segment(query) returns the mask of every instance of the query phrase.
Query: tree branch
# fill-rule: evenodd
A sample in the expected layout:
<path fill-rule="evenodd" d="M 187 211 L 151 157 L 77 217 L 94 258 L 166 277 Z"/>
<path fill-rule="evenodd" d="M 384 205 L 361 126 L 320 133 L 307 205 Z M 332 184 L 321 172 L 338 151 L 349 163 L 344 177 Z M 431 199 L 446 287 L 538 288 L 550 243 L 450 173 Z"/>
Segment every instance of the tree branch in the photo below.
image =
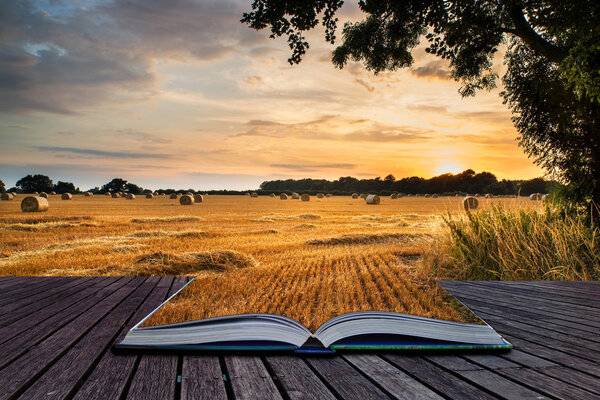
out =
<path fill-rule="evenodd" d="M 567 56 L 567 52 L 555 45 L 547 41 L 534 30 L 526 19 L 523 10 L 521 1 L 517 0 L 505 0 L 504 2 L 508 13 L 513 22 L 514 27 L 515 28 L 509 31 L 523 40 L 530 48 L 544 56 L 552 62 L 559 63 Z"/>

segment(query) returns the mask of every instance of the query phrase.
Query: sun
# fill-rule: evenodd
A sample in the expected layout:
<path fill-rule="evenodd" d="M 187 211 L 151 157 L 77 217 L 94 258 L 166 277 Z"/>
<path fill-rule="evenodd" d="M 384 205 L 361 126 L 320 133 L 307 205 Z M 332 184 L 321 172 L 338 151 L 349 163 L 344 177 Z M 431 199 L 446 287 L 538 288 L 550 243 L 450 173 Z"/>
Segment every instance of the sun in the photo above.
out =
<path fill-rule="evenodd" d="M 439 165 L 436 171 L 437 174 L 439 175 L 448 173 L 455 174 L 462 172 L 462 166 L 457 163 L 449 161 L 443 163 Z"/>

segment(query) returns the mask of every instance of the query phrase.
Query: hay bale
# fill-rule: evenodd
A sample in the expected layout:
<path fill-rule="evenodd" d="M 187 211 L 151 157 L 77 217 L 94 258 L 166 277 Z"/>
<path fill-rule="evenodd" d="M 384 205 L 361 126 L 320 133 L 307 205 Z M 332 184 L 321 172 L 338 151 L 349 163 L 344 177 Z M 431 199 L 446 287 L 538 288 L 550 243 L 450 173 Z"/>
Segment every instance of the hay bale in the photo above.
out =
<path fill-rule="evenodd" d="M 0 200 L 6 201 L 10 200 L 14 200 L 14 196 L 15 197 L 12 193 L 3 193 L 1 194 L 0 195 Z"/>
<path fill-rule="evenodd" d="M 86 197 L 91 197 L 93 194 L 90 192 L 85 192 L 84 195 Z"/>
<path fill-rule="evenodd" d="M 474 197 L 481 197 L 481 195 L 477 193 L 477 194 L 474 195 Z"/>
<path fill-rule="evenodd" d="M 363 194 L 360 194 L 360 198 L 363 199 L 367 199 L 365 198 L 369 195 L 365 193 L 361 193 Z"/>
<path fill-rule="evenodd" d="M 108 197 L 112 196 L 111 195 L 111 193 L 110 192 L 106 192 L 104 195 Z"/>
<path fill-rule="evenodd" d="M 169 198 L 172 199 L 177 199 L 178 197 L 177 193 L 174 193 L 170 195 Z"/>
<path fill-rule="evenodd" d="M 323 193 L 317 193 L 317 198 L 321 199 L 325 197 Z"/>
<path fill-rule="evenodd" d="M 330 193 L 327 193 L 326 196 L 328 198 L 332 197 L 334 195 Z"/>
<path fill-rule="evenodd" d="M 464 197 L 462 202 L 465 210 L 466 211 L 474 210 L 478 208 L 478 199 L 472 196 L 467 196 L 465 197 Z"/>
<path fill-rule="evenodd" d="M 48 194 L 52 195 L 56 195 L 56 192 L 54 191 L 52 191 Z"/>
<path fill-rule="evenodd" d="M 253 191 L 250 195 L 251 198 L 258 198 L 258 193 L 254 192 Z"/>
<path fill-rule="evenodd" d="M 440 196 L 438 194 L 434 194 L 430 197 L 434 198 L 438 198 Z"/>
<path fill-rule="evenodd" d="M 61 199 L 64 200 L 72 200 L 72 195 L 69 193 L 64 193 L 61 195 Z"/>
<path fill-rule="evenodd" d="M 429 198 L 432 196 L 429 194 L 425 194 L 424 196 L 425 198 Z"/>
<path fill-rule="evenodd" d="M 48 196 L 45 192 L 41 192 L 39 195 L 39 196 L 47 199 L 48 197 Z"/>
<path fill-rule="evenodd" d="M 36 191 L 35 191 L 31 193 L 33 194 L 31 195 L 37 196 L 40 194 Z"/>
<path fill-rule="evenodd" d="M 365 198 L 366 204 L 376 205 L 380 204 L 380 197 L 376 195 L 369 195 Z"/>
<path fill-rule="evenodd" d="M 310 196 L 307 194 L 302 194 L 300 197 L 301 201 L 305 202 L 310 201 Z"/>
<path fill-rule="evenodd" d="M 40 196 L 27 196 L 22 200 L 21 204 L 21 208 L 23 212 L 40 212 L 47 211 L 49 207 L 48 199 Z"/>
<path fill-rule="evenodd" d="M 292 199 L 300 199 L 300 195 L 298 193 L 294 192 L 293 192 L 291 196 Z"/>
<path fill-rule="evenodd" d="M 129 200 L 133 200 L 137 197 L 133 194 L 130 193 L 126 195 L 126 199 Z"/>
<path fill-rule="evenodd" d="M 395 193 L 393 193 L 390 195 L 390 199 L 397 199 L 398 197 L 399 196 Z"/>
<path fill-rule="evenodd" d="M 118 192 L 116 193 L 112 193 L 111 197 L 114 198 L 120 198 L 121 196 Z"/>
<path fill-rule="evenodd" d="M 151 199 L 155 196 L 151 193 L 149 193 L 144 196 L 148 199 Z"/>
<path fill-rule="evenodd" d="M 180 197 L 179 201 L 181 205 L 193 205 L 194 203 L 194 199 L 192 196 L 188 195 L 184 195 Z"/>
<path fill-rule="evenodd" d="M 494 197 L 491 193 L 487 193 L 486 195 L 485 193 L 485 197 L 486 199 L 490 199 Z"/>
<path fill-rule="evenodd" d="M 272 192 L 269 196 L 273 198 L 277 196 L 273 193 Z"/>
<path fill-rule="evenodd" d="M 351 195 L 352 199 L 357 199 L 359 198 L 359 194 L 358 193 L 354 193 Z"/>
<path fill-rule="evenodd" d="M 203 201 L 203 195 L 199 194 L 194 194 L 193 198 L 195 203 L 202 203 Z"/>
<path fill-rule="evenodd" d="M 529 198 L 530 200 L 537 201 L 542 199 L 542 194 L 540 193 L 534 193 L 529 196 Z"/>
<path fill-rule="evenodd" d="M 284 193 L 281 193 L 279 197 L 280 197 L 281 200 L 286 200 L 288 199 L 288 195 Z"/>

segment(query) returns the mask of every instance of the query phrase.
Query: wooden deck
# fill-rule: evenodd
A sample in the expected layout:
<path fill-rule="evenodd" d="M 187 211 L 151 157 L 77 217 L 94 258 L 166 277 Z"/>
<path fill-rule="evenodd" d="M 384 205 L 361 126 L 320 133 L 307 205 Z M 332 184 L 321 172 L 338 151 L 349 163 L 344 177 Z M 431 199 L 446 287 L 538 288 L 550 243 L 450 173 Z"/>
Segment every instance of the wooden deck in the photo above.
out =
<path fill-rule="evenodd" d="M 343 354 L 332 357 L 300 357 L 293 355 L 217 355 L 149 353 L 114 353 L 110 348 L 133 325 L 187 281 L 184 277 L 170 278 L 22 278 L 0 277 L 0 399 L 18 398 L 29 399 L 268 399 L 443 399 L 532 399 L 551 398 L 600 399 L 600 282 L 442 282 L 443 286 L 488 322 L 500 333 L 515 345 L 515 349 L 507 353 L 494 355 L 474 354 L 445 354 L 367 353 Z"/>

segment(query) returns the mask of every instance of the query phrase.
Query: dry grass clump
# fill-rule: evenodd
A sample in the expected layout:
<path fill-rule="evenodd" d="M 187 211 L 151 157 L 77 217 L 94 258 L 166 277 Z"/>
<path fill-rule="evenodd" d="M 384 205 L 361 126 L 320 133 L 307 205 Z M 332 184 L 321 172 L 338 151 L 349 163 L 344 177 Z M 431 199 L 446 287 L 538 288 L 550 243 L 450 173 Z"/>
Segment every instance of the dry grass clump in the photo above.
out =
<path fill-rule="evenodd" d="M 300 230 L 315 229 L 316 227 L 316 225 L 312 224 L 301 224 L 294 226 L 294 230 Z"/>
<path fill-rule="evenodd" d="M 210 271 L 223 272 L 246 268 L 256 267 L 258 264 L 255 259 L 238 251 L 226 250 L 212 251 L 194 252 L 179 254 L 161 252 L 157 252 L 140 257 L 131 268 L 124 271 L 125 274 L 139 276 L 157 275 L 164 276 L 196 274 L 200 272 Z"/>
<path fill-rule="evenodd" d="M 135 218 L 130 220 L 131 223 L 175 223 L 192 222 L 196 222 L 203 221 L 203 219 L 199 217 L 191 216 L 176 216 L 174 217 L 165 217 L 163 218 L 159 217 L 155 217 Z"/>
<path fill-rule="evenodd" d="M 307 213 L 308 214 L 301 214 L 296 216 L 297 219 L 312 220 L 317 220 L 322 218 L 320 215 Z"/>
<path fill-rule="evenodd" d="M 69 221 L 86 221 L 93 220 L 93 217 L 89 216 L 39 216 L 41 217 L 29 218 L 0 218 L 0 223 L 9 224 L 37 224 L 50 222 Z"/>
<path fill-rule="evenodd" d="M 55 229 L 68 228 L 93 227 L 97 227 L 101 225 L 94 223 L 53 222 L 46 222 L 48 223 L 28 224 L 12 224 L 3 226 L 0 230 L 9 231 L 35 232 Z"/>
<path fill-rule="evenodd" d="M 447 216 L 444 220 L 445 234 L 432 244 L 424 256 L 424 268 L 433 275 L 445 279 L 494 280 L 600 280 L 600 232 L 597 228 L 592 230 L 578 217 L 566 216 L 548 206 L 544 212 L 532 210 L 508 210 L 501 205 L 497 205 L 485 210 L 460 216 Z"/>
<path fill-rule="evenodd" d="M 344 235 L 337 237 L 321 239 L 312 239 L 305 242 L 307 244 L 317 246 L 326 245 L 324 246 L 339 245 L 371 244 L 382 243 L 412 243 L 433 237 L 431 235 L 421 234 L 397 233 L 386 233 L 384 234 L 362 234 Z"/>

